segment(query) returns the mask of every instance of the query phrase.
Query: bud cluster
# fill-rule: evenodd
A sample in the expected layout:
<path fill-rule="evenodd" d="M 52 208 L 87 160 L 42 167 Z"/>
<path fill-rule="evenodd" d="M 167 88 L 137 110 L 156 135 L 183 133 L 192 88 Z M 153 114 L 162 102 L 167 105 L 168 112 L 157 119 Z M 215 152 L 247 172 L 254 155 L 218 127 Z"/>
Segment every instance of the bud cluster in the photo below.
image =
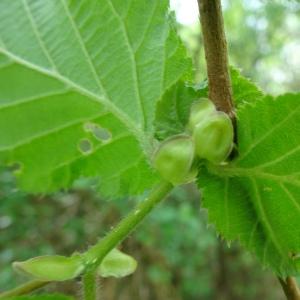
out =
<path fill-rule="evenodd" d="M 203 98 L 192 105 L 187 128 L 187 133 L 176 135 L 169 138 L 162 142 L 155 153 L 153 162 L 155 167 L 163 178 L 175 185 L 185 183 L 194 180 L 197 174 L 197 170 L 195 166 L 195 161 L 201 159 L 206 160 L 214 164 L 219 164 L 226 160 L 230 153 L 233 146 L 234 132 L 232 123 L 228 115 L 223 112 L 217 111 L 213 103 L 209 99 Z"/>

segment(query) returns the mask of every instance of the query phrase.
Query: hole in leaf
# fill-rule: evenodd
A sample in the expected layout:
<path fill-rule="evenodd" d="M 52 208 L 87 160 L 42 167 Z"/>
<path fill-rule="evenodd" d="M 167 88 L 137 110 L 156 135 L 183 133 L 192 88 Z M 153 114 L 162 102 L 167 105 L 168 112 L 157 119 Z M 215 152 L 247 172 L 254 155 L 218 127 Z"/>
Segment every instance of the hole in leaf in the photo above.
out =
<path fill-rule="evenodd" d="M 108 142 L 111 138 L 112 136 L 110 131 L 105 128 L 99 127 L 100 126 L 95 126 L 92 132 L 94 136 L 96 139 L 104 142 Z"/>
<path fill-rule="evenodd" d="M 89 122 L 88 122 L 84 124 L 84 130 L 87 132 L 91 132 L 96 139 L 103 142 L 108 142 L 112 137 L 112 136 L 111 132 L 107 129 L 102 127 L 97 124 Z"/>
<path fill-rule="evenodd" d="M 14 162 L 12 163 L 8 166 L 8 168 L 9 170 L 14 173 L 21 173 L 23 166 L 24 165 L 20 162 Z"/>
<path fill-rule="evenodd" d="M 90 122 L 86 122 L 88 123 L 84 123 L 83 126 L 84 130 L 87 132 L 91 132 L 92 131 L 94 126 L 95 126 L 95 124 Z"/>
<path fill-rule="evenodd" d="M 90 154 L 93 150 L 93 146 L 90 140 L 88 139 L 82 139 L 81 141 L 80 139 L 79 146 L 78 144 L 79 149 L 82 154 L 86 155 Z"/>

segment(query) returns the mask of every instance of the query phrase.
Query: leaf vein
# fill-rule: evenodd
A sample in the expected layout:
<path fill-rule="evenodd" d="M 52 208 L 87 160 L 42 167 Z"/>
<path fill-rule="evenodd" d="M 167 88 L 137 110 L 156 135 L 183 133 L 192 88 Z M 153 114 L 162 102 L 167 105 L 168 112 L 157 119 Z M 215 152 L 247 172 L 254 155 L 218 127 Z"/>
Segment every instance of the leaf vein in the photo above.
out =
<path fill-rule="evenodd" d="M 146 114 L 144 106 L 142 100 L 139 82 L 139 79 L 137 67 L 135 55 L 131 44 L 129 40 L 128 31 L 125 25 L 124 21 L 118 13 L 115 8 L 112 1 L 108 0 L 106 0 L 106 1 L 111 8 L 114 14 L 119 21 L 123 32 L 128 49 L 130 54 L 130 58 L 132 62 L 133 68 L 133 77 L 135 85 L 135 90 L 136 96 L 140 110 L 142 114 L 142 128 L 145 128 L 146 116 Z"/>
<path fill-rule="evenodd" d="M 228 193 L 229 183 L 229 179 L 228 176 L 225 180 L 224 195 L 224 211 L 226 219 L 226 231 L 228 234 L 229 230 L 229 220 L 228 203 Z"/>
<path fill-rule="evenodd" d="M 27 0 L 22 0 L 23 6 L 24 4 L 25 11 L 30 23 L 35 36 L 37 36 L 36 37 L 41 48 L 53 69 L 53 70 L 57 71 L 57 69 L 56 65 L 51 56 L 46 46 L 43 41 L 38 29 L 37 25 L 32 15 L 29 3 L 27 3 Z"/>
<path fill-rule="evenodd" d="M 93 152 L 89 155 L 92 155 L 96 153 L 104 147 L 110 145 L 123 139 L 129 138 L 132 137 L 131 135 L 127 133 L 119 136 L 111 140 L 111 142 L 100 144 L 93 148 Z M 86 156 L 83 155 L 81 154 L 74 157 L 70 160 L 68 160 L 62 163 L 57 165 L 53 168 L 51 168 L 50 173 L 52 173 L 58 169 L 64 167 L 73 163 Z"/>
<path fill-rule="evenodd" d="M 96 82 L 97 82 L 100 92 L 104 93 L 106 98 L 109 99 L 109 98 L 103 86 L 97 73 L 96 69 L 89 53 L 85 45 L 82 37 L 81 34 L 77 28 L 75 24 L 75 22 L 64 0 L 60 0 L 61 2 L 67 17 L 68 18 L 72 28 L 78 40 L 80 46 L 82 50 L 88 64 Z"/>
<path fill-rule="evenodd" d="M 268 131 L 254 142 L 255 143 L 250 144 L 249 147 L 237 160 L 239 162 L 243 161 L 249 154 L 252 150 L 260 144 L 279 127 L 286 122 L 290 120 L 290 118 L 296 114 L 300 108 L 300 104 L 296 109 L 291 110 L 291 112 L 283 119 L 275 125 L 271 127 L 272 128 Z"/>
<path fill-rule="evenodd" d="M 270 221 L 269 221 L 263 204 L 257 183 L 254 179 L 251 180 L 254 190 L 254 195 L 257 201 L 257 206 L 260 216 L 261 217 L 266 229 L 267 230 L 272 241 L 274 245 L 277 250 L 282 256 L 283 257 L 285 257 L 285 252 L 278 241 L 270 223 Z"/>
<path fill-rule="evenodd" d="M 54 78 L 66 84 L 71 87 L 75 90 L 82 95 L 89 97 L 90 100 L 99 103 L 103 105 L 132 131 L 138 139 L 146 144 L 145 138 L 143 132 L 135 124 L 131 119 L 117 108 L 104 98 L 99 95 L 92 92 L 65 77 L 59 73 L 47 69 L 27 61 L 20 57 L 12 53 L 8 50 L 4 48 L 0 48 L 0 52 L 4 54 L 11 59 L 16 63 L 27 67 L 52 78 Z M 2 43 L 3 47 L 5 45 Z"/>
<path fill-rule="evenodd" d="M 286 187 L 282 182 L 280 185 L 281 188 L 286 194 L 292 203 L 299 212 L 300 214 L 300 205 L 295 198 Z"/>
<path fill-rule="evenodd" d="M 256 165 L 255 168 L 258 168 L 262 169 L 266 167 L 268 167 L 277 163 L 283 160 L 289 156 L 300 150 L 300 145 L 298 145 L 298 146 L 291 150 L 287 152 L 283 155 L 278 157 L 271 161 L 264 163 L 260 165 Z"/>
<path fill-rule="evenodd" d="M 42 132 L 42 133 L 31 136 L 29 137 L 31 138 L 24 139 L 15 144 L 8 146 L 0 148 L 0 151 L 12 151 L 17 149 L 18 148 L 30 143 L 34 141 L 55 133 L 57 133 L 64 130 L 69 128 L 74 127 L 83 122 L 90 121 L 92 121 L 108 114 L 107 112 L 101 114 L 97 114 L 88 118 L 81 118 L 74 120 L 70 122 L 64 123 L 64 125 L 55 127 L 48 130 Z"/>
<path fill-rule="evenodd" d="M 33 97 L 23 98 L 19 98 L 15 101 L 2 104 L 2 106 L 0 103 L 0 111 L 4 109 L 15 107 L 21 105 L 30 103 L 41 99 L 44 98 L 56 96 L 60 96 L 68 94 L 72 92 L 68 89 L 66 89 L 62 90 L 52 91 L 48 93 L 34 95 Z"/>

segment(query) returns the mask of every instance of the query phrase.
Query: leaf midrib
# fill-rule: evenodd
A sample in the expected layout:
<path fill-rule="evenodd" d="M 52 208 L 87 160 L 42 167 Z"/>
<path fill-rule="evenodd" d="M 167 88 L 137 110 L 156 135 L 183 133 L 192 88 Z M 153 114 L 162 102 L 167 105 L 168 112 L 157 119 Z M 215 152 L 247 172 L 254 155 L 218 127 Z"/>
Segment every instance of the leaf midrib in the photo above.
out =
<path fill-rule="evenodd" d="M 20 147 L 33 142 L 38 139 L 51 135 L 55 133 L 59 133 L 61 131 L 71 128 L 71 127 L 75 127 L 80 124 L 89 121 L 93 121 L 98 119 L 98 118 L 106 116 L 109 113 L 105 112 L 101 112 L 96 114 L 95 114 L 88 117 L 85 117 L 74 119 L 71 121 L 66 122 L 62 125 L 61 125 L 45 130 L 38 134 L 32 135 L 28 138 L 21 140 L 14 144 L 11 144 L 8 146 L 0 148 L 0 153 L 6 151 L 13 151 Z"/>
<path fill-rule="evenodd" d="M 219 167 L 208 167 L 211 171 L 219 176 L 222 174 L 222 177 L 239 177 L 254 178 L 258 178 L 272 180 L 279 183 L 286 182 L 287 182 L 300 187 L 300 178 L 295 177 L 295 174 L 300 175 L 298 172 L 294 174 L 293 173 L 288 175 L 276 175 L 271 173 L 265 172 L 258 168 L 242 168 L 231 166 L 226 167 L 222 167 L 218 166 Z"/>
<path fill-rule="evenodd" d="M 258 139 L 249 145 L 249 146 L 244 152 L 237 160 L 237 162 L 241 162 L 244 161 L 253 150 L 254 149 L 259 145 L 269 136 L 277 129 L 281 126 L 286 122 L 290 120 L 291 117 L 295 115 L 299 111 L 300 107 L 300 105 L 296 108 L 295 108 L 288 113 L 281 121 L 277 123 L 273 126 L 261 136 L 257 138 Z"/>
<path fill-rule="evenodd" d="M 5 55 L 16 63 L 16 64 L 21 65 L 55 79 L 65 84 L 70 87 L 75 91 L 82 95 L 88 97 L 92 101 L 99 103 L 103 105 L 114 115 L 135 135 L 142 145 L 147 145 L 148 143 L 145 136 L 144 132 L 125 114 L 121 111 L 107 99 L 96 94 L 92 92 L 72 81 L 57 72 L 49 70 L 37 65 L 25 60 L 18 56 L 3 48 L 0 48 L 0 53 Z"/>
<path fill-rule="evenodd" d="M 85 156 L 90 156 L 94 154 L 102 148 L 105 147 L 109 146 L 124 139 L 130 138 L 132 136 L 129 134 L 123 133 L 113 139 L 109 142 L 105 143 L 101 143 L 93 148 L 93 151 L 89 154 Z M 78 150 L 79 154 L 78 155 L 69 160 L 63 162 L 50 169 L 51 173 L 52 172 L 58 169 L 69 165 L 83 158 L 84 156 Z"/>

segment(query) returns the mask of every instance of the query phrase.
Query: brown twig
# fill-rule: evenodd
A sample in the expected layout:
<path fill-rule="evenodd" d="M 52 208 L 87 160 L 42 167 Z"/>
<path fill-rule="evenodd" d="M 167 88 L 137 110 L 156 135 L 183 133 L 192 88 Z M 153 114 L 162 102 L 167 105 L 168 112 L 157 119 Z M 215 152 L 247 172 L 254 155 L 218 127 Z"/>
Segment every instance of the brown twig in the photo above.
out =
<path fill-rule="evenodd" d="M 292 277 L 287 277 L 285 280 L 279 277 L 278 278 L 278 279 L 288 300 L 300 300 L 300 291 L 297 285 L 297 284 L 296 280 Z"/>
<path fill-rule="evenodd" d="M 204 45 L 207 68 L 209 93 L 209 97 L 215 104 L 218 109 L 227 113 L 232 119 L 234 122 L 235 116 L 234 107 L 232 97 L 232 90 L 228 64 L 227 44 L 224 29 L 224 24 L 220 0 L 198 0 L 199 11 Z M 300 300 L 300 292 L 295 279 L 291 277 L 287 277 L 286 279 L 278 278 L 288 300 Z"/>
<path fill-rule="evenodd" d="M 199 11 L 203 37 L 207 67 L 209 93 L 209 97 L 215 104 L 218 109 L 225 112 L 233 119 L 235 115 L 232 97 L 232 90 L 228 64 L 227 46 L 225 34 L 220 0 L 198 0 Z"/>
<path fill-rule="evenodd" d="M 12 297 L 24 295 L 28 294 L 40 288 L 41 288 L 50 283 L 46 281 L 32 280 L 14 289 L 0 294 L 0 299 L 4 299 L 2 300 L 8 299 Z"/>

